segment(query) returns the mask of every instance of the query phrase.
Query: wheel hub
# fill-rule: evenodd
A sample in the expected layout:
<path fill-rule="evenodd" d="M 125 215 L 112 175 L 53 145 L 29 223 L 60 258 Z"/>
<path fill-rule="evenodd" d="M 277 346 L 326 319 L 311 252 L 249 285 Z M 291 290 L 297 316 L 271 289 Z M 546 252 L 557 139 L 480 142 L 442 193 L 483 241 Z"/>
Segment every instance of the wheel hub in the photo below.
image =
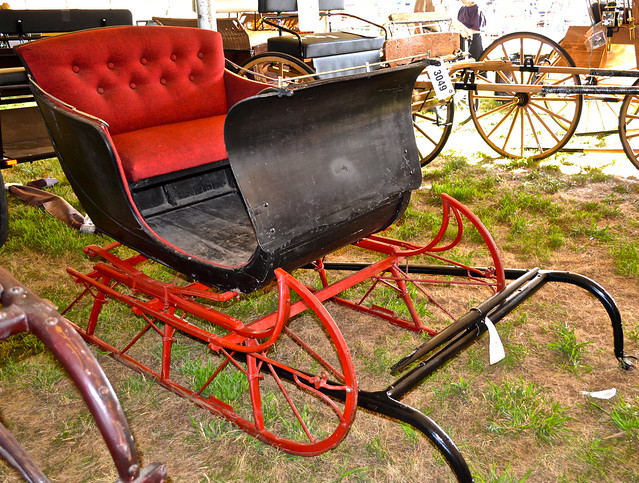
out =
<path fill-rule="evenodd" d="M 516 93 L 515 97 L 518 106 L 523 106 L 527 105 L 530 99 L 530 97 L 528 93 L 527 93 L 521 92 L 523 93 Z"/>

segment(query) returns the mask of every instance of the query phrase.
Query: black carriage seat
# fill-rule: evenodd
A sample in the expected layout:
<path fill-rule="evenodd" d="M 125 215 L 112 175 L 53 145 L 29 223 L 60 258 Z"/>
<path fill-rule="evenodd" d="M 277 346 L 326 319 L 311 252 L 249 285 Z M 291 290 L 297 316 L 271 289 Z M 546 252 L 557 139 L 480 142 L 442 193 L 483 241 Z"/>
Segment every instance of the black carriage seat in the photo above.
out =
<path fill-rule="evenodd" d="M 265 86 L 225 71 L 221 36 L 215 31 L 174 27 L 138 26 L 88 30 L 26 44 L 16 48 L 33 80 L 33 90 L 68 179 L 83 206 L 98 229 L 138 251 L 204 283 L 224 289 L 251 291 L 272 280 L 275 267 L 293 269 L 386 227 L 402 213 L 412 190 L 419 186 L 421 177 L 410 117 L 411 90 L 423 65 L 324 82 L 296 90 L 258 94 Z M 353 91 L 362 96 L 353 100 Z"/>
<path fill-rule="evenodd" d="M 123 25 L 132 25 L 133 21 L 130 10 L 122 9 L 28 9 L 24 10 L 4 9 L 0 11 L 0 31 L 6 39 L 15 39 L 26 40 L 36 38 L 43 34 L 70 32 L 90 28 Z"/>
<path fill-rule="evenodd" d="M 289 54 L 301 60 L 312 58 L 314 69 L 319 73 L 371 64 L 379 63 L 382 57 L 382 50 L 385 40 L 385 36 L 369 36 L 350 32 L 340 31 L 301 33 L 289 31 L 289 33 L 269 38 L 267 44 L 268 51 Z M 287 12 L 297 12 L 297 0 L 259 0 L 258 7 L 260 13 L 269 14 Z M 323 15 L 328 15 L 344 9 L 344 0 L 319 0 L 319 8 Z M 345 75 L 341 73 L 319 75 L 323 78 L 334 76 Z M 358 70 L 350 70 L 346 73 L 354 73 Z"/>

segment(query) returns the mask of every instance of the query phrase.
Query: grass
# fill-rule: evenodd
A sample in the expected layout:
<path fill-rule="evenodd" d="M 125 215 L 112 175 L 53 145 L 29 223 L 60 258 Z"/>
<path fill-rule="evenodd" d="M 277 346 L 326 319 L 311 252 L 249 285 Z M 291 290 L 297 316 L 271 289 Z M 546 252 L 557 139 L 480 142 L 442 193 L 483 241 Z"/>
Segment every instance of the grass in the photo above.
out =
<path fill-rule="evenodd" d="M 489 430 L 496 433 L 516 436 L 523 432 L 530 432 L 543 441 L 549 443 L 562 436 L 566 430 L 566 424 L 571 418 L 567 414 L 567 408 L 545 395 L 542 388 L 531 382 L 521 380 L 515 381 L 506 381 L 499 384 L 489 383 L 489 391 L 486 397 L 492 403 L 493 415 L 489 422 Z"/>
<path fill-rule="evenodd" d="M 587 346 L 593 342 L 589 341 L 579 342 L 578 343 L 574 328 L 569 327 L 565 322 L 560 322 L 550 328 L 555 340 L 549 343 L 548 347 L 559 352 L 561 356 L 563 366 L 572 372 L 588 371 L 593 368 L 583 362 Z"/>
<path fill-rule="evenodd" d="M 522 478 L 518 477 L 513 474 L 510 463 L 508 463 L 503 471 L 499 471 L 496 465 L 491 466 L 489 474 L 485 477 L 480 477 L 476 480 L 481 483 L 523 483 L 528 480 L 533 470 L 528 471 Z"/>
<path fill-rule="evenodd" d="M 639 398 L 634 398 L 634 402 L 627 401 L 621 396 L 618 401 L 612 407 L 608 414 L 613 424 L 618 428 L 625 433 L 628 438 L 634 441 L 639 440 Z"/>
<path fill-rule="evenodd" d="M 626 242 L 624 243 L 618 243 L 612 246 L 610 252 L 612 256 L 619 274 L 630 277 L 639 277 L 639 243 Z"/>
<path fill-rule="evenodd" d="M 489 366 L 485 337 L 467 349 L 407 396 L 406 403 L 418 408 L 447 430 L 470 464 L 477 482 L 561 481 L 637 481 L 639 466 L 635 456 L 639 394 L 635 377 L 619 371 L 611 354 L 610 328 L 603 310 L 588 296 L 571 287 L 547 287 L 496 326 L 506 349 L 506 360 Z M 595 279 L 613 293 L 623 313 L 628 354 L 638 353 L 639 305 L 634 287 L 639 286 L 638 206 L 639 183 L 612 177 L 594 168 L 569 177 L 558 170 L 570 160 L 561 154 L 548 164 L 530 160 L 496 162 L 482 155 L 473 160 L 454 153 L 442 156 L 424 170 L 424 188 L 415 193 L 404 217 L 389 230 L 389 236 L 422 243 L 439 230 L 441 216 L 439 192 L 455 195 L 477 213 L 497 241 L 507 266 L 528 267 L 536 266 L 580 272 Z M 451 474 L 442 458 L 414 428 L 360 410 L 349 434 L 337 448 L 314 458 L 293 457 L 256 441 L 235 426 L 158 387 L 151 378 L 142 377 L 99 355 L 127 413 L 144 465 L 157 460 L 167 463 L 172 481 L 386 481 L 449 480 Z M 58 481 L 100 481 L 114 480 L 111 461 L 80 401 L 42 343 L 31 335 L 15 335 L 0 343 L 0 409 L 3 421 Z M 10 230 L 8 242 L 0 251 L 0 263 L 42 295 L 63 308 L 77 293 L 79 287 L 63 272 L 66 265 L 88 272 L 94 262 L 81 253 L 84 245 L 109 242 L 102 234 L 82 235 L 61 225 L 43 210 L 29 207 L 10 196 Z M 346 312 L 326 304 L 347 338 L 362 390 L 375 390 L 388 384 L 388 367 L 425 339 Z M 172 346 L 180 363 L 174 370 L 195 389 L 205 383 L 213 369 L 205 354 L 181 339 Z M 24 182 L 50 174 L 63 180 L 53 189 L 81 211 L 55 161 L 44 161 L 5 170 L 6 181 Z M 242 320 L 251 320 L 274 309 L 277 300 L 267 291 L 260 291 L 219 307 Z M 248 396 L 248 382 L 234 372 L 223 371 L 204 391 L 231 404 Z M 266 423 L 300 439 L 300 427 L 284 414 L 282 399 L 267 391 L 261 396 Z M 141 321 L 128 310 L 107 304 L 105 331 L 109 337 L 140 329 Z M 466 231 L 467 245 L 455 251 L 455 257 L 469 264 L 481 263 L 486 257 L 482 242 L 473 230 Z M 602 380 L 618 389 L 618 398 L 594 404 L 579 394 L 581 390 L 601 389 Z M 380 290 L 371 303 L 401 311 L 395 290 Z M 167 282 L 181 279 L 165 267 L 150 264 L 144 271 Z M 323 422 L 301 403 L 299 409 L 316 426 Z M 467 310 L 483 299 L 455 299 Z M 0 479 L 12 482 L 13 472 L 0 465 Z M 431 311 L 425 303 L 416 308 L 423 317 Z M 84 322 L 90 310 L 84 307 L 76 315 Z M 159 350 L 148 356 L 157 362 Z"/>

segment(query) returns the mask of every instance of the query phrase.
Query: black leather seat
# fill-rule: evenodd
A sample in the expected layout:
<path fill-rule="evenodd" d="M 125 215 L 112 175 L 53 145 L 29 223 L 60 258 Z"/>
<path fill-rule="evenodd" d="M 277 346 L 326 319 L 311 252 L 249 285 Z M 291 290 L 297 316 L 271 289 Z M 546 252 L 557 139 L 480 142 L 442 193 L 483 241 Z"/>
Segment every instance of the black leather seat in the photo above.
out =
<path fill-rule="evenodd" d="M 385 36 L 371 36 L 342 31 L 300 33 L 281 26 L 280 20 L 297 16 L 297 0 L 258 0 L 258 11 L 263 14 L 277 14 L 269 20 L 278 20 L 277 25 L 281 27 L 280 36 L 268 38 L 267 48 L 268 52 L 275 52 L 290 55 L 303 61 L 311 58 L 314 70 L 318 73 L 320 78 L 325 78 L 358 73 L 379 68 L 376 66 L 366 68 L 362 66 L 380 63 L 382 56 L 382 50 L 385 40 Z M 319 5 L 320 16 L 327 17 L 331 15 L 350 16 L 343 13 L 332 13 L 344 9 L 345 0 L 319 0 Z M 354 16 L 368 25 L 372 25 L 383 30 L 383 27 Z M 277 23 L 268 23 L 273 26 Z"/>
<path fill-rule="evenodd" d="M 348 32 L 336 31 L 338 32 L 316 33 L 311 33 L 301 34 L 301 46 L 298 38 L 292 35 L 285 35 L 274 37 L 268 39 L 268 50 L 284 53 L 300 58 L 312 58 L 379 50 L 383 47 L 384 37 L 370 37 Z"/>

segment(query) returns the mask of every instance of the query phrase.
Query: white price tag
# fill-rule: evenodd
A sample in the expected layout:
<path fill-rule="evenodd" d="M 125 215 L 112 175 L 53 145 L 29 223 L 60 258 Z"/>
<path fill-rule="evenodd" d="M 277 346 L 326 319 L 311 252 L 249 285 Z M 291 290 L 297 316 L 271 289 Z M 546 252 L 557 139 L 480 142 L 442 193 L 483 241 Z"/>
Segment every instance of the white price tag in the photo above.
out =
<path fill-rule="evenodd" d="M 487 317 L 484 320 L 484 321 L 488 329 L 489 337 L 489 362 L 491 365 L 496 363 L 505 358 L 505 351 L 502 343 L 495 326 L 493 322 Z"/>
<path fill-rule="evenodd" d="M 445 100 L 454 95 L 455 92 L 449 74 L 447 67 L 442 64 L 440 65 L 430 65 L 425 68 L 430 79 L 437 98 L 440 100 Z"/>

